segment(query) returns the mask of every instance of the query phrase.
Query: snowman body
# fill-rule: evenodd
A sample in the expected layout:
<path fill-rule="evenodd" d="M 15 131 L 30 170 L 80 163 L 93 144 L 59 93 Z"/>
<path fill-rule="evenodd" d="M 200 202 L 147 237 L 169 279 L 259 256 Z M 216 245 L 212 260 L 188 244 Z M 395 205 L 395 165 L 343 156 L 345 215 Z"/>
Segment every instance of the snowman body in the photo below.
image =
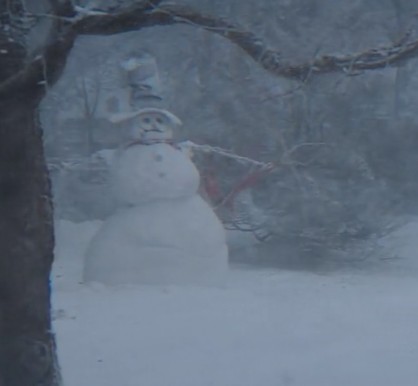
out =
<path fill-rule="evenodd" d="M 198 194 L 199 174 L 191 160 L 179 150 L 167 143 L 157 143 L 149 145 L 135 144 L 127 147 L 115 155 L 112 172 L 112 183 L 115 197 L 119 208 L 114 215 L 107 219 L 92 240 L 86 253 L 84 281 L 95 281 L 110 285 L 125 284 L 175 284 L 220 285 L 224 282 L 228 266 L 228 253 L 224 228 L 210 207 Z"/>
<path fill-rule="evenodd" d="M 129 205 L 144 205 L 150 202 L 172 200 L 193 196 L 198 192 L 200 177 L 195 165 L 180 151 L 168 143 L 156 143 L 151 145 L 134 144 L 123 149 L 115 158 L 111 173 L 111 183 L 114 196 L 120 206 Z"/>

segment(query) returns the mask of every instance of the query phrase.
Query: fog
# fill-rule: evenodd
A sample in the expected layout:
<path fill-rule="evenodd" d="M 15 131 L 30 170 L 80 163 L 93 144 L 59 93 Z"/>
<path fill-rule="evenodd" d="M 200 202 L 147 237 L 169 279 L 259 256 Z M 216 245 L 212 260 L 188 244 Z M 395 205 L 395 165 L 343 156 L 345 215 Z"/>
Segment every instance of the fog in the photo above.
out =
<path fill-rule="evenodd" d="M 186 26 L 175 26 L 148 29 L 138 32 L 107 37 L 79 37 L 60 83 L 51 90 L 43 105 L 42 113 L 46 148 L 53 171 L 57 217 L 73 221 L 104 219 L 112 210 L 106 191 L 106 167 L 98 161 L 97 152 L 117 149 L 126 139 L 123 129 L 108 122 L 112 112 L 130 110 L 128 99 L 129 89 L 120 66 L 128 57 L 146 55 L 155 61 L 158 83 L 156 92 L 163 98 L 159 101 L 142 100 L 139 107 L 154 106 L 170 110 L 183 120 L 184 124 L 175 134 L 176 141 L 190 140 L 196 143 L 221 147 L 239 155 L 263 162 L 271 162 L 279 167 L 251 187 L 252 205 L 268 219 L 263 221 L 272 243 L 301 246 L 301 253 L 327 255 L 385 232 L 397 216 L 415 212 L 416 175 L 415 86 L 418 81 L 414 58 L 399 66 L 359 73 L 312 76 L 303 82 L 291 81 L 270 75 L 230 42 L 206 31 Z M 307 61 L 324 54 L 349 54 L 373 47 L 391 44 L 415 26 L 414 13 L 407 4 L 388 2 L 299 1 L 295 2 L 199 2 L 194 5 L 198 8 L 229 19 L 256 33 L 292 63 Z M 254 165 L 245 165 L 213 154 L 204 156 L 198 154 L 195 159 L 200 169 L 213 168 L 224 195 L 249 172 Z"/>
<path fill-rule="evenodd" d="M 416 318 L 415 282 L 418 266 L 415 255 L 418 208 L 418 128 L 417 59 L 411 56 L 398 65 L 362 71 L 350 69 L 318 75 L 313 68 L 303 80 L 288 79 L 268 72 L 229 40 L 192 24 L 145 28 L 140 31 L 108 36 L 85 36 L 78 38 L 61 79 L 48 93 L 41 106 L 45 149 L 53 187 L 57 243 L 53 277 L 55 320 L 65 376 L 74 384 L 213 385 L 414 385 L 418 373 L 415 369 L 417 335 L 412 326 Z M 191 0 L 178 2 L 225 19 L 254 34 L 279 53 L 287 65 L 308 63 L 325 55 L 351 55 L 416 39 L 417 8 L 409 1 L 280 0 Z M 179 164 L 163 150 L 147 163 L 141 155 L 123 166 L 123 181 L 114 178 L 114 166 L 129 149 L 137 121 L 116 118 L 148 107 L 166 110 L 182 121 L 164 143 L 169 152 L 183 152 Z M 100 325 L 80 358 L 74 358 L 75 343 L 87 338 L 92 325 Z M 138 186 L 131 192 L 139 201 L 120 203 L 115 197 L 128 191 L 124 181 L 131 179 Z M 161 173 L 167 184 L 157 185 L 150 176 L 154 160 L 159 168 L 168 159 Z M 86 278 L 84 256 L 96 255 Z M 189 180 L 188 167 L 198 170 L 201 180 Z M 179 200 L 189 200 L 189 186 L 197 206 Z M 95 11 L 112 2 L 96 2 Z M 105 327 L 111 308 L 117 313 Z M 91 241 L 104 243 L 92 252 Z M 226 269 L 225 244 L 230 252 Z"/>

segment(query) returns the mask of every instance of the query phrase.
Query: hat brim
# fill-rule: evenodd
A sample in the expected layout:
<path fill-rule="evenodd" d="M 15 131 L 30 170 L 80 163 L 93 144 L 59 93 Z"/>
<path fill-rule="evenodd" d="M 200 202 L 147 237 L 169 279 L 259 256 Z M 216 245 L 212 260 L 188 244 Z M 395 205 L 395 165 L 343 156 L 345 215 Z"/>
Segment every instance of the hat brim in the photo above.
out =
<path fill-rule="evenodd" d="M 120 123 L 134 118 L 146 113 L 159 113 L 165 116 L 173 123 L 178 126 L 182 126 L 182 121 L 176 116 L 172 113 L 166 110 L 157 108 L 145 108 L 136 111 L 123 113 L 118 113 L 110 115 L 109 121 L 113 123 Z"/>

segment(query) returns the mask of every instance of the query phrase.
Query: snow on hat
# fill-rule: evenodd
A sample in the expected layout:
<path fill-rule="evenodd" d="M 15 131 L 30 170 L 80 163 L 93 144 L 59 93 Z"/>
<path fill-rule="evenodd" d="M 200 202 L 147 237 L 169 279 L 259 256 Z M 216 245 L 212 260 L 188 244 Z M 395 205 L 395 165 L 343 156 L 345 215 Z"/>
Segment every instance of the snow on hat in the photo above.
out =
<path fill-rule="evenodd" d="M 144 108 L 136 111 L 130 112 L 112 114 L 108 119 L 113 123 L 119 123 L 142 115 L 146 113 L 159 113 L 165 116 L 170 122 L 176 126 L 181 126 L 182 122 L 179 118 L 172 113 L 166 110 L 158 108 L 151 107 L 147 108 Z"/>

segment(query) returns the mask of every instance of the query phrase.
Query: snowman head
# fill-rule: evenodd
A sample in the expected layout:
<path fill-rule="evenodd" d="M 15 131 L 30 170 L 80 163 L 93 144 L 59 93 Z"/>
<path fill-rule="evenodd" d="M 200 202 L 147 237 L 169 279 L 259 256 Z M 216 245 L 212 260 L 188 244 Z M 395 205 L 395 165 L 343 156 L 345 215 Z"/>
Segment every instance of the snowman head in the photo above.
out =
<path fill-rule="evenodd" d="M 131 131 L 135 139 L 139 139 L 145 143 L 161 142 L 173 140 L 174 129 L 182 125 L 182 121 L 173 114 L 165 110 L 154 108 L 147 108 L 138 111 L 138 113 L 134 120 L 134 124 Z"/>
<path fill-rule="evenodd" d="M 116 122 L 129 121 L 129 125 L 131 126 L 131 135 L 132 139 L 148 144 L 162 142 L 170 142 L 173 138 L 174 129 L 181 126 L 182 124 L 181 120 L 169 111 L 157 108 L 145 108 L 137 111 L 126 114 L 115 114 L 111 119 L 112 122 Z"/>

